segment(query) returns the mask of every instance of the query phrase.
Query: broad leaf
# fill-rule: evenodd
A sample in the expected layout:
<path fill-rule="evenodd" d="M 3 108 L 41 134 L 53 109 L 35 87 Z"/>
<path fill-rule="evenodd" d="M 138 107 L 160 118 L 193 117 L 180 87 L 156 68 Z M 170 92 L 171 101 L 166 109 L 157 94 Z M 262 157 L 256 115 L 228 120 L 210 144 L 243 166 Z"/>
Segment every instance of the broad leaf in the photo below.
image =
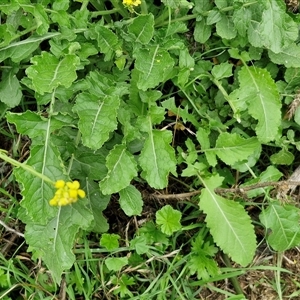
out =
<path fill-rule="evenodd" d="M 214 66 L 211 72 L 214 77 L 219 80 L 220 79 L 229 77 L 233 75 L 232 72 L 232 64 L 228 63 L 229 62 L 225 62 Z"/>
<path fill-rule="evenodd" d="M 105 259 L 105 264 L 107 268 L 111 271 L 116 271 L 116 272 L 121 270 L 124 266 L 128 264 L 128 258 L 126 257 L 110 257 Z"/>
<path fill-rule="evenodd" d="M 180 211 L 173 209 L 170 205 L 166 205 L 161 209 L 156 212 L 156 223 L 161 226 L 161 230 L 164 234 L 169 235 L 181 229 L 181 225 L 180 223 L 181 217 L 182 215 Z"/>
<path fill-rule="evenodd" d="M 154 17 L 151 13 L 147 15 L 141 15 L 135 18 L 132 22 L 128 27 L 128 29 L 129 33 L 133 34 L 135 38 L 135 42 L 137 42 L 143 44 L 148 44 L 152 38 L 153 37 L 154 27 Z"/>
<path fill-rule="evenodd" d="M 108 231 L 109 227 L 109 225 L 106 218 L 104 217 L 103 212 L 107 207 L 108 204 L 110 200 L 110 195 L 104 195 L 100 192 L 99 185 L 95 182 L 92 180 L 88 180 L 84 186 L 81 187 L 86 191 L 87 197 L 89 199 L 90 203 L 90 209 L 94 219 L 94 221 L 92 225 L 92 231 L 98 233 L 100 233 Z"/>
<path fill-rule="evenodd" d="M 17 78 L 15 73 L 17 70 L 12 69 L 8 72 L 3 71 L 2 76 L 2 80 L 0 83 L 0 101 L 4 103 L 9 107 L 13 107 L 18 106 L 22 98 L 22 95 L 21 86 L 18 79 Z"/>
<path fill-rule="evenodd" d="M 298 25 L 293 21 L 291 17 L 286 14 L 286 8 L 284 4 L 280 4 L 277 0 L 265 1 L 266 8 L 263 12 L 262 17 L 262 21 L 259 28 L 258 34 L 260 34 L 263 42 L 263 45 L 275 53 L 280 53 L 284 45 L 288 45 L 296 40 L 298 36 Z"/>
<path fill-rule="evenodd" d="M 49 200 L 53 197 L 55 190 L 54 186 L 47 182 L 23 169 L 19 168 L 14 170 L 14 172 L 19 183 L 23 186 L 22 193 L 23 199 L 20 205 L 25 208 L 30 219 L 34 222 L 41 225 L 45 225 L 49 219 L 53 218 L 57 213 L 55 209 L 49 205 Z M 35 170 L 55 181 L 59 179 L 67 179 L 65 175 L 63 175 L 62 164 L 59 153 L 56 148 L 47 141 L 44 145 L 38 145 L 31 148 L 31 153 L 30 158 L 25 162 Z"/>
<path fill-rule="evenodd" d="M 168 176 L 170 172 L 176 173 L 176 160 L 174 150 L 170 145 L 172 138 L 172 133 L 169 131 L 164 131 L 154 130 L 149 132 L 149 136 L 146 140 L 139 159 L 140 165 L 143 171 L 141 175 L 153 188 L 161 189 L 167 186 L 168 180 Z"/>
<path fill-rule="evenodd" d="M 243 160 L 247 160 L 250 155 L 258 148 L 260 147 L 260 144 L 256 137 L 245 139 L 237 134 L 221 133 L 218 138 L 216 144 L 215 148 L 208 149 L 204 151 L 206 155 L 207 159 L 212 166 L 215 166 L 217 162 L 214 155 L 216 155 L 224 162 L 228 165 L 233 165 L 238 162 Z M 200 132 L 198 131 L 198 137 Z"/>
<path fill-rule="evenodd" d="M 116 145 L 109 153 L 106 159 L 106 165 L 108 172 L 106 176 L 100 183 L 100 187 L 103 194 L 112 194 L 118 192 L 124 188 L 128 187 L 133 177 L 137 176 L 137 164 L 133 156 L 127 149 L 125 145 Z"/>
<path fill-rule="evenodd" d="M 205 187 L 202 191 L 200 198 L 200 208 L 207 215 L 205 220 L 217 245 L 236 262 L 243 266 L 245 266 L 251 262 L 255 253 L 256 247 L 256 239 L 253 225 L 251 223 L 251 219 L 242 206 L 238 203 L 232 200 L 228 200 L 214 193 L 214 189 L 222 184 L 223 178 L 216 175 L 207 180 L 200 178 Z"/>
<path fill-rule="evenodd" d="M 104 26 L 97 24 L 95 27 L 95 36 L 97 40 L 100 51 L 105 54 L 105 61 L 109 61 L 112 57 L 115 51 L 118 50 L 118 38 L 116 34 L 114 33 L 109 29 Z"/>
<path fill-rule="evenodd" d="M 39 137 L 45 139 L 52 132 L 57 129 L 59 129 L 66 124 L 62 121 L 56 118 L 47 119 L 43 117 L 39 114 L 29 110 L 23 113 L 16 113 L 8 112 L 6 116 L 8 121 L 15 124 L 17 128 L 18 132 L 28 136 L 33 139 Z"/>
<path fill-rule="evenodd" d="M 267 209 L 263 210 L 259 216 L 260 220 L 266 228 L 267 232 L 267 238 L 268 242 L 273 249 L 277 251 L 284 251 L 289 249 L 300 244 L 300 228 L 299 223 L 300 219 L 299 214 L 299 209 L 292 205 L 287 204 L 283 206 L 278 202 L 274 202 L 269 205 Z"/>
<path fill-rule="evenodd" d="M 111 96 L 107 95 L 99 96 L 94 95 L 87 92 L 82 92 L 84 93 L 79 94 L 76 100 L 76 103 L 73 108 L 74 112 L 78 113 L 80 119 L 79 122 L 79 130 L 81 131 L 82 135 L 83 144 L 88 147 L 95 150 L 99 149 L 109 138 L 110 133 L 117 128 L 117 119 L 116 121 L 117 111 L 120 103 L 120 99 L 116 96 Z"/>
<path fill-rule="evenodd" d="M 77 56 L 70 54 L 66 55 L 62 60 L 58 60 L 55 56 L 47 52 L 42 52 L 41 55 L 32 57 L 31 62 L 34 64 L 26 69 L 26 73 L 31 80 L 32 78 L 32 83 L 36 91 L 42 95 L 46 92 L 52 92 L 56 88 L 61 85 L 66 86 L 64 87 L 69 88 L 73 82 L 77 77 L 76 68 L 79 63 L 79 59 Z"/>
<path fill-rule="evenodd" d="M 119 201 L 122 209 L 124 211 L 127 216 L 140 215 L 141 215 L 143 204 L 143 202 L 141 194 L 134 186 L 130 185 L 120 191 L 119 193 L 120 197 Z"/>
<path fill-rule="evenodd" d="M 140 255 L 147 253 L 149 250 L 149 245 L 147 245 L 147 238 L 144 236 L 136 236 L 135 238 L 130 241 L 130 247 L 134 249 L 135 249 L 136 253 Z"/>
<path fill-rule="evenodd" d="M 225 39 L 232 39 L 236 37 L 237 32 L 233 22 L 231 18 L 226 15 L 222 15 L 222 17 L 221 19 L 216 25 L 217 34 L 221 37 Z"/>
<path fill-rule="evenodd" d="M 267 70 L 254 67 L 250 67 L 244 66 L 239 72 L 240 88 L 230 94 L 231 98 L 240 109 L 244 109 L 245 102 L 247 106 L 249 114 L 254 118 L 258 120 L 258 123 L 255 129 L 259 140 L 264 143 L 274 140 L 277 136 L 281 123 L 281 104 L 277 87 Z"/>
<path fill-rule="evenodd" d="M 159 45 L 158 45 L 149 48 L 139 49 L 135 51 L 134 56 L 136 59 L 135 68 L 140 72 L 139 79 L 137 83 L 138 88 L 145 91 L 150 88 L 155 88 L 159 83 L 163 81 L 165 77 L 172 69 L 174 65 L 174 61 L 168 52 L 162 49 L 161 50 Z"/>
<path fill-rule="evenodd" d="M 288 68 L 299 68 L 300 66 L 300 62 L 299 58 L 300 54 L 300 47 L 294 43 L 291 44 L 283 48 L 279 53 L 275 53 L 270 50 L 271 51 L 268 51 L 269 56 L 272 62 L 278 64 L 282 64 L 286 66 Z"/>
<path fill-rule="evenodd" d="M 110 251 L 111 251 L 119 247 L 119 242 L 120 236 L 117 234 L 113 234 L 103 233 L 100 240 L 100 245 Z"/>
<path fill-rule="evenodd" d="M 207 25 L 206 21 L 203 17 L 203 19 L 197 22 L 196 23 L 194 31 L 194 35 L 195 41 L 196 41 L 203 44 L 208 40 L 211 35 L 211 25 Z"/>
<path fill-rule="evenodd" d="M 60 209 L 51 208 L 56 216 L 52 217 L 51 219 L 47 218 L 48 222 L 45 224 L 41 224 L 37 222 L 27 224 L 26 228 L 25 237 L 28 244 L 30 245 L 29 250 L 33 252 L 35 257 L 41 257 L 51 272 L 54 280 L 57 284 L 60 284 L 61 278 L 63 271 L 70 269 L 75 261 L 75 256 L 72 250 L 74 243 L 76 233 L 81 229 L 87 229 L 93 219 L 93 218 L 90 212 L 85 206 L 83 200 L 72 205 L 60 208 Z M 45 215 L 41 219 L 46 220 Z"/>

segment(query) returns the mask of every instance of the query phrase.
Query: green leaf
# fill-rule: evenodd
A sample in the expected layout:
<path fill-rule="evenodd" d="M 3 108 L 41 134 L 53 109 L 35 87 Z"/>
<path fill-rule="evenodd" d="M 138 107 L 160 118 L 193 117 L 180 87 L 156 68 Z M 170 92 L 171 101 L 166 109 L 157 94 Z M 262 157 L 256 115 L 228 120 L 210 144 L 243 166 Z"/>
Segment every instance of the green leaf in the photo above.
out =
<path fill-rule="evenodd" d="M 89 180 L 83 188 L 85 189 L 87 196 L 87 197 L 90 201 L 90 209 L 94 218 L 94 220 L 92 230 L 93 232 L 98 233 L 107 232 L 109 228 L 109 225 L 106 218 L 104 217 L 103 212 L 107 207 L 108 204 L 110 200 L 110 196 L 106 196 L 104 195 L 100 192 L 98 183 L 94 182 L 93 180 Z M 74 177 L 77 178 L 81 178 L 79 177 Z"/>
<path fill-rule="evenodd" d="M 154 130 L 149 132 L 149 136 L 146 140 L 139 159 L 140 165 L 143 171 L 141 175 L 153 188 L 161 189 L 167 186 L 168 180 L 168 176 L 170 172 L 176 173 L 176 160 L 174 150 L 170 145 L 172 138 L 172 133 L 169 131 L 164 131 Z"/>
<path fill-rule="evenodd" d="M 185 8 L 189 8 L 190 10 L 193 6 L 193 3 L 190 2 L 186 0 L 162 0 L 162 4 L 163 3 L 167 6 L 174 9 Z"/>
<path fill-rule="evenodd" d="M 168 52 L 164 50 L 159 48 L 159 45 L 143 49 L 139 49 L 134 52 L 134 56 L 136 59 L 135 68 L 140 72 L 139 77 L 137 84 L 138 88 L 144 91 L 150 88 L 155 88 L 159 83 L 163 81 L 168 73 L 172 70 L 174 65 L 174 61 Z"/>
<path fill-rule="evenodd" d="M 233 65 L 227 62 L 214 66 L 211 72 L 214 77 L 218 80 L 220 79 L 229 77 L 233 75 L 232 73 L 232 69 Z"/>
<path fill-rule="evenodd" d="M 207 25 L 206 21 L 203 17 L 203 19 L 197 22 L 196 23 L 194 30 L 194 37 L 195 41 L 196 41 L 203 44 L 208 40 L 211 35 L 211 25 Z"/>
<path fill-rule="evenodd" d="M 167 235 L 170 235 L 175 232 L 181 229 L 181 225 L 180 223 L 181 217 L 182 215 L 180 211 L 173 209 L 170 205 L 166 205 L 161 209 L 156 212 L 156 223 L 161 226 L 161 231 Z"/>
<path fill-rule="evenodd" d="M 289 205 L 287 204 L 283 206 L 278 203 L 280 202 L 272 202 L 268 207 L 268 208 L 262 211 L 259 217 L 261 221 L 265 227 L 267 231 L 267 238 L 268 242 L 273 249 L 281 252 L 292 248 L 300 244 L 300 228 L 299 223 L 300 219 L 299 214 L 299 209 L 293 205 Z"/>
<path fill-rule="evenodd" d="M 34 222 L 41 225 L 47 224 L 48 220 L 54 217 L 58 211 L 49 205 L 49 201 L 54 195 L 55 190 L 54 186 L 47 182 L 23 169 L 19 168 L 14 170 L 15 175 L 19 183 L 23 186 L 22 193 L 23 199 L 21 203 L 21 206 L 26 209 L 28 217 Z M 57 150 L 57 148 L 52 145 L 49 140 L 43 145 L 38 145 L 31 148 L 30 157 L 26 162 L 27 165 L 32 167 L 36 171 L 48 177 L 54 181 L 61 179 L 67 179 L 65 175 L 63 175 L 62 164 L 60 158 L 60 154 Z"/>
<path fill-rule="evenodd" d="M 192 240 L 192 253 L 188 260 L 188 266 L 192 275 L 197 272 L 197 277 L 199 280 L 202 279 L 208 281 L 210 277 L 216 276 L 219 271 L 216 261 L 213 257 L 217 253 L 217 248 L 213 246 L 208 242 L 204 243 L 203 239 L 199 234 L 193 242 Z"/>
<path fill-rule="evenodd" d="M 111 150 L 106 159 L 106 165 L 108 172 L 106 176 L 100 183 L 100 187 L 103 194 L 111 194 L 116 193 L 125 188 L 129 185 L 133 177 L 137 176 L 137 164 L 133 156 L 127 149 L 125 145 L 115 145 L 115 147 Z"/>
<path fill-rule="evenodd" d="M 260 24 L 257 34 L 261 35 L 261 38 L 264 46 L 269 49 L 275 53 L 281 52 L 282 48 L 288 45 L 296 40 L 298 36 L 298 25 L 293 21 L 291 17 L 286 14 L 286 9 L 285 5 L 280 5 L 278 1 L 272 0 L 264 3 L 266 8 L 263 12 L 262 17 L 262 21 Z"/>
<path fill-rule="evenodd" d="M 200 208 L 207 215 L 205 220 L 208 226 L 216 244 L 227 254 L 231 256 L 232 260 L 244 266 L 250 263 L 255 253 L 256 247 L 256 238 L 253 225 L 251 223 L 251 219 L 242 206 L 238 203 L 232 200 L 228 200 L 214 193 L 214 189 L 222 184 L 223 178 L 218 175 L 205 179 L 200 178 L 205 187 L 200 196 Z"/>
<path fill-rule="evenodd" d="M 151 13 L 147 15 L 141 15 L 133 19 L 132 23 L 128 26 L 128 32 L 134 35 L 135 39 L 135 43 L 137 42 L 145 45 L 149 43 L 153 36 L 154 30 L 154 17 Z"/>
<path fill-rule="evenodd" d="M 103 233 L 100 240 L 100 244 L 101 246 L 106 248 L 107 250 L 111 251 L 119 247 L 119 242 L 120 236 L 117 234 L 113 234 Z"/>
<path fill-rule="evenodd" d="M 81 229 L 87 229 L 92 221 L 93 218 L 90 212 L 85 206 L 84 201 L 78 201 L 77 203 L 59 209 L 51 208 L 55 215 L 52 219 L 46 218 L 40 214 L 44 213 L 40 210 L 39 214 L 40 220 L 44 221 L 47 220 L 46 224 L 41 224 L 37 222 L 27 223 L 25 235 L 26 240 L 29 245 L 29 251 L 32 251 L 36 257 L 41 257 L 51 272 L 53 278 L 56 283 L 60 285 L 62 272 L 71 268 L 76 259 L 72 250 L 74 243 L 76 233 Z M 30 214 L 35 213 L 30 211 Z"/>
<path fill-rule="evenodd" d="M 37 34 L 41 35 L 47 33 L 47 32 L 49 28 L 49 21 L 47 13 L 46 14 L 45 7 L 41 4 L 37 4 L 33 5 L 26 5 L 22 6 L 22 9 L 24 9 L 24 11 L 31 13 L 34 17 L 34 19 L 36 23 L 37 28 L 36 29 Z"/>
<path fill-rule="evenodd" d="M 83 147 L 77 147 L 76 151 L 74 154 L 74 159 L 71 172 L 73 178 L 87 178 L 95 180 L 102 180 L 107 174 L 107 169 L 105 165 L 105 162 L 108 151 L 103 148 L 96 152 L 88 148 L 81 146 Z"/>
<path fill-rule="evenodd" d="M 273 166 L 268 166 L 268 167 L 265 171 L 261 172 L 257 178 L 250 180 L 245 183 L 241 185 L 241 188 L 260 183 L 267 182 L 273 182 L 277 181 L 281 178 L 283 174 L 276 168 Z M 259 188 L 251 190 L 247 192 L 247 197 L 252 198 L 266 193 L 266 192 L 269 187 L 264 187 L 266 188 Z"/>
<path fill-rule="evenodd" d="M 120 191 L 119 190 L 120 200 L 119 198 L 120 205 L 122 209 L 125 213 L 127 216 L 140 215 L 141 215 L 143 204 L 143 202 L 141 194 L 134 186 L 130 185 L 125 188 Z"/>
<path fill-rule="evenodd" d="M 243 138 L 237 134 L 233 133 L 234 134 L 226 133 L 226 132 L 220 134 L 216 142 L 216 146 L 217 147 L 205 150 L 204 151 L 206 155 L 207 159 L 212 166 L 216 166 L 216 161 L 214 155 L 216 155 L 224 162 L 228 165 L 233 165 L 238 162 L 243 160 L 247 160 L 248 158 L 260 145 L 259 141 L 255 137 L 246 139 Z M 199 137 L 199 130 L 198 135 Z"/>
<path fill-rule="evenodd" d="M 20 84 L 15 74 L 16 70 L 12 69 L 8 72 L 3 71 L 2 76 L 2 80 L 0 83 L 0 101 L 1 101 L 7 105 L 8 107 L 12 108 L 18 105 L 19 105 L 20 102 L 22 98 L 22 93 Z"/>
<path fill-rule="evenodd" d="M 246 102 L 246 104 L 250 115 L 259 121 L 255 129 L 258 138 L 261 142 L 266 143 L 273 140 L 277 137 L 281 122 L 281 104 L 277 87 L 267 70 L 254 67 L 243 66 L 239 73 L 240 88 L 230 94 L 230 97 L 242 110 Z"/>
<path fill-rule="evenodd" d="M 237 31 L 232 20 L 226 15 L 222 15 L 222 17 L 220 21 L 216 24 L 216 29 L 217 33 L 221 38 L 228 39 L 232 39 L 236 37 Z"/>
<path fill-rule="evenodd" d="M 117 110 L 120 104 L 120 97 L 107 95 L 99 96 L 86 92 L 82 92 L 84 93 L 79 94 L 76 100 L 76 104 L 72 107 L 74 112 L 78 113 L 80 119 L 78 125 L 79 125 L 79 129 L 82 135 L 83 144 L 88 147 L 95 150 L 99 149 L 109 138 L 110 133 L 117 128 L 117 122 L 116 118 L 117 114 Z"/>
<path fill-rule="evenodd" d="M 138 236 L 136 237 L 130 241 L 130 247 L 134 249 L 135 249 L 136 253 L 140 255 L 143 254 L 147 253 L 149 250 L 149 246 L 147 244 L 147 240 L 145 236 Z"/>
<path fill-rule="evenodd" d="M 207 15 L 207 22 L 206 20 L 207 25 L 211 25 L 216 23 L 220 21 L 222 17 L 222 16 L 219 10 L 215 9 L 211 10 L 210 10 Z"/>
<path fill-rule="evenodd" d="M 299 68 L 300 66 L 300 62 L 299 58 L 300 54 L 300 47 L 294 43 L 291 44 L 283 48 L 279 53 L 275 53 L 270 50 L 268 52 L 270 58 L 273 63 L 286 65 L 285 66 L 288 68 Z"/>
<path fill-rule="evenodd" d="M 110 271 L 114 271 L 116 272 L 121 270 L 124 266 L 128 264 L 128 258 L 126 257 L 116 257 L 112 258 L 106 258 L 105 260 L 105 264 Z"/>
<path fill-rule="evenodd" d="M 151 221 L 147 221 L 139 230 L 140 234 L 146 237 L 148 245 L 149 244 L 163 244 L 167 245 L 170 243 L 166 234 L 162 233 L 162 231 L 157 228 L 155 224 Z"/>
<path fill-rule="evenodd" d="M 60 34 L 61 33 L 54 32 L 52 33 L 48 33 L 42 36 L 38 36 L 34 35 L 31 36 L 27 39 L 16 42 L 14 42 L 0 49 L 0 62 L 4 60 L 8 57 L 12 59 L 12 61 L 17 63 L 24 59 L 29 57 L 39 46 L 40 42 L 41 42 L 52 37 L 59 36 Z"/>
<path fill-rule="evenodd" d="M 47 119 L 43 117 L 38 113 L 33 112 L 29 110 L 23 113 L 16 113 L 8 112 L 6 116 L 8 121 L 15 124 L 17 128 L 18 132 L 28 136 L 33 139 L 39 137 L 44 139 L 52 132 L 57 129 L 60 129 L 65 123 L 54 117 L 50 119 Z"/>
<path fill-rule="evenodd" d="M 104 61 L 108 61 L 112 59 L 113 55 L 115 52 L 119 47 L 119 43 L 118 36 L 109 29 L 104 26 L 100 25 L 100 23 L 98 23 L 95 27 L 95 38 L 96 38 L 101 52 L 105 54 L 105 56 Z"/>
<path fill-rule="evenodd" d="M 31 66 L 26 69 L 26 73 L 31 80 L 32 78 L 32 83 L 35 89 L 38 93 L 43 95 L 46 92 L 52 92 L 56 88 L 61 85 L 66 86 L 64 87 L 69 88 L 73 82 L 77 77 L 76 71 L 76 67 L 79 63 L 79 59 L 77 56 L 70 54 L 66 55 L 63 59 L 59 61 L 55 56 L 47 52 L 42 52 L 41 55 L 32 57 L 31 62 L 34 66 Z"/>
<path fill-rule="evenodd" d="M 292 152 L 283 149 L 278 152 L 272 155 L 271 155 L 270 159 L 273 164 L 278 165 L 278 164 L 285 165 L 291 165 L 293 162 L 295 158 Z"/>

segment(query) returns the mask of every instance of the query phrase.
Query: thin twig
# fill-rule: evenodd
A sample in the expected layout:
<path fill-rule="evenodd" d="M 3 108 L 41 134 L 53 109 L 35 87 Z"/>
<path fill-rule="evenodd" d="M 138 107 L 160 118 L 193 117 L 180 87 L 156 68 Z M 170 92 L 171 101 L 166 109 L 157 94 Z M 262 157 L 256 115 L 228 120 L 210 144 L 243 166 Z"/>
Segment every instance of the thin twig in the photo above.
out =
<path fill-rule="evenodd" d="M 7 225 L 2 221 L 0 219 L 0 225 L 2 225 L 6 230 L 14 233 L 18 235 L 19 236 L 23 237 L 24 239 L 24 234 L 21 233 L 12 228 Z"/>
<path fill-rule="evenodd" d="M 234 193 L 238 194 L 242 194 L 251 190 L 258 189 L 256 188 L 275 187 L 297 186 L 300 185 L 300 181 L 295 181 L 285 180 L 287 181 L 269 182 L 263 182 L 247 186 L 242 187 L 230 188 L 216 188 L 215 191 L 217 194 Z M 201 192 L 202 191 L 198 190 L 197 191 L 187 192 L 188 193 L 172 194 L 152 194 L 151 196 L 157 199 L 175 200 L 179 200 L 186 199 L 192 197 L 201 193 Z"/>

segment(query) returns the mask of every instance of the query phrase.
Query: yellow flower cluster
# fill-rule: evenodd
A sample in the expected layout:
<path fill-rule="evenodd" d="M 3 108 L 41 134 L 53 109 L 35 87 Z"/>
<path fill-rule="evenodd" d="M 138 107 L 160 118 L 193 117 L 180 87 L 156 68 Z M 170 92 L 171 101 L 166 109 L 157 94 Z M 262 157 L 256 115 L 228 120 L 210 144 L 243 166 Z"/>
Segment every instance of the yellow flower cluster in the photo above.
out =
<path fill-rule="evenodd" d="M 137 6 L 141 4 L 141 0 L 123 0 L 123 4 L 128 7 L 131 8 L 129 7 Z"/>
<path fill-rule="evenodd" d="M 80 185 L 78 181 L 68 182 L 63 181 L 65 180 L 60 180 L 56 181 L 55 186 L 57 189 L 53 198 L 49 202 L 51 206 L 63 206 L 77 202 L 79 196 L 80 198 L 84 198 L 85 194 L 84 190 L 80 189 Z"/>

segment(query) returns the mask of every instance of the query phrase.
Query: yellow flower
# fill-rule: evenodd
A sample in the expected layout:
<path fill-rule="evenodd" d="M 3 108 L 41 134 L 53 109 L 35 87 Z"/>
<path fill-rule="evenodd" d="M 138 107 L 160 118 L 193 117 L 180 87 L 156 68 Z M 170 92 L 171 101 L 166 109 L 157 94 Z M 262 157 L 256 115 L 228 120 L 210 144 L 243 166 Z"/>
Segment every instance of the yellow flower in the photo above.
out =
<path fill-rule="evenodd" d="M 84 198 L 85 194 L 84 190 L 80 189 L 80 185 L 78 181 L 68 182 L 63 181 L 65 180 L 60 180 L 56 181 L 55 186 L 57 189 L 54 196 L 48 203 L 52 206 L 64 206 L 73 203 L 77 202 L 79 196 L 80 198 Z"/>
<path fill-rule="evenodd" d="M 141 4 L 141 0 L 123 0 L 124 7 L 125 6 L 129 8 L 132 8 L 133 6 L 137 6 Z"/>

